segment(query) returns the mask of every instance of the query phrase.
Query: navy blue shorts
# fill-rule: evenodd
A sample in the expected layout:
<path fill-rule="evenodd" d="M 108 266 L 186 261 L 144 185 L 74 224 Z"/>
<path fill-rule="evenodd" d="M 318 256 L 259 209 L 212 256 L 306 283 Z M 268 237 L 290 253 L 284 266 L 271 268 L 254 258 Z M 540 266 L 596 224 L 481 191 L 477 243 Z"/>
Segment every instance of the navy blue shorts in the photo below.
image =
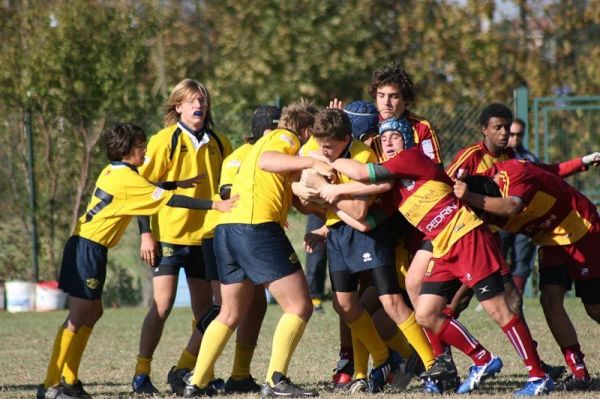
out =
<path fill-rule="evenodd" d="M 205 267 L 202 246 L 198 245 L 184 245 L 174 244 L 158 241 L 158 258 L 156 264 L 152 269 L 152 277 L 168 275 L 179 276 L 179 270 L 183 267 L 188 278 L 206 279 L 205 274 Z"/>
<path fill-rule="evenodd" d="M 214 238 L 207 238 L 203 239 L 202 246 L 203 257 L 205 269 L 205 279 L 211 281 L 220 281 L 217 262 L 214 247 Z"/>
<path fill-rule="evenodd" d="M 214 241 L 214 247 L 220 276 L 222 284 L 239 283 L 246 279 L 257 285 L 277 280 L 302 269 L 297 256 L 281 225 L 271 222 L 258 224 L 223 224 L 216 227 Z"/>
<path fill-rule="evenodd" d="M 373 230 L 366 233 L 362 233 L 343 223 L 338 223 L 330 227 L 327 242 L 327 248 L 329 267 L 330 272 L 335 272 L 346 271 L 350 273 L 355 273 L 387 265 L 394 265 L 395 261 L 394 236 L 390 232 L 388 223 L 384 223 Z"/>
<path fill-rule="evenodd" d="M 67 242 L 64 249 L 59 279 L 59 288 L 74 297 L 91 300 L 96 300 L 101 299 L 106 276 L 107 256 L 108 249 L 104 246 L 93 241 L 77 236 L 71 236 Z"/>

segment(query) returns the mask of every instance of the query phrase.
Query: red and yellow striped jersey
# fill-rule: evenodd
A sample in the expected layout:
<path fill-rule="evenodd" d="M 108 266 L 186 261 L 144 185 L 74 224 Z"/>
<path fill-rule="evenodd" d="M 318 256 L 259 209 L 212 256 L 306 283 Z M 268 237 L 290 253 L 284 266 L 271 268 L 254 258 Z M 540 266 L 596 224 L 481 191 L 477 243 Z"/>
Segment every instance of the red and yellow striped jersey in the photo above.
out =
<path fill-rule="evenodd" d="M 478 143 L 464 148 L 459 151 L 445 171 L 449 177 L 456 178 L 459 173 L 469 175 L 485 173 L 488 170 L 497 162 L 515 158 L 516 156 L 513 149 L 509 147 L 505 148 L 503 152 L 497 157 L 490 153 L 483 141 Z"/>
<path fill-rule="evenodd" d="M 419 149 L 415 147 L 401 152 L 381 165 L 396 178 L 396 184 L 393 190 L 385 194 L 381 201 L 388 206 L 391 204 L 400 211 L 409 222 L 423 233 L 426 239 L 432 241 L 434 257 L 439 257 L 443 255 L 462 237 L 467 233 L 483 223 L 472 210 L 459 201 L 453 194 L 453 182 L 434 162 Z"/>
<path fill-rule="evenodd" d="M 525 206 L 522 212 L 515 216 L 506 219 L 501 228 L 514 233 L 520 233 L 530 236 L 535 243 L 542 246 L 567 245 L 575 243 L 590 231 L 600 231 L 600 218 L 595 205 L 586 197 L 570 185 L 559 175 L 560 169 L 555 165 L 537 165 L 526 161 L 511 160 L 497 163 L 495 167 L 498 178 L 498 184 L 503 197 L 515 196 L 520 198 Z"/>

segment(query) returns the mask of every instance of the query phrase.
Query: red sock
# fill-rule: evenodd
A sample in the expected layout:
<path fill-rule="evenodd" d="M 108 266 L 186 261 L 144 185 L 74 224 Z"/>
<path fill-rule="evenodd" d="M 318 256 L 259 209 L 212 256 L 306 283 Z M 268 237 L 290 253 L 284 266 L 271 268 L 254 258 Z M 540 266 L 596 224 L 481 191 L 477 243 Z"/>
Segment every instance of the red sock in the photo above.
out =
<path fill-rule="evenodd" d="M 459 321 L 447 317 L 438 335 L 441 340 L 455 347 L 464 353 L 472 359 L 475 365 L 480 366 L 489 362 L 493 355 L 479 343 Z"/>
<path fill-rule="evenodd" d="M 431 331 L 430 329 L 426 328 L 423 329 L 431 345 L 433 352 L 433 353 L 436 358 L 444 354 L 444 343 L 440 340 L 438 336 Z"/>
<path fill-rule="evenodd" d="M 509 339 L 509 340 L 525 364 L 528 370 L 530 378 L 545 378 L 545 373 L 542 368 L 540 359 L 530 332 L 527 326 L 519 316 L 514 315 L 513 319 L 506 325 L 502 329 Z"/>
<path fill-rule="evenodd" d="M 519 293 L 523 293 L 525 282 L 526 281 L 524 277 L 520 276 L 512 276 L 512 279 Z"/>
<path fill-rule="evenodd" d="M 582 379 L 589 379 L 589 374 L 586 366 L 584 362 L 584 355 L 581 351 L 580 346 L 581 345 L 577 344 L 562 349 L 563 354 L 566 362 L 570 368 L 574 377 Z"/>

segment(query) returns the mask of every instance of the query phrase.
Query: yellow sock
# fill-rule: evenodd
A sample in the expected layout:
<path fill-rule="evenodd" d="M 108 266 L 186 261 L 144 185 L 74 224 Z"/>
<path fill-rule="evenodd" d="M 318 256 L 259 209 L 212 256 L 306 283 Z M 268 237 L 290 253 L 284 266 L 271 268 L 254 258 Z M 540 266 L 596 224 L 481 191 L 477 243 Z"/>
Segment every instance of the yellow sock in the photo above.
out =
<path fill-rule="evenodd" d="M 407 320 L 398 325 L 400 329 L 408 341 L 410 343 L 421 359 L 426 369 L 429 369 L 435 361 L 435 357 L 430 344 L 421 326 L 416 323 L 416 320 L 413 312 Z"/>
<path fill-rule="evenodd" d="M 52 354 L 48 366 L 44 386 L 46 389 L 59 384 L 66 357 L 75 334 L 64 327 L 60 327 L 55 338 Z"/>
<path fill-rule="evenodd" d="M 222 352 L 233 332 L 229 327 L 217 320 L 213 320 L 205 331 L 191 381 L 192 384 L 202 388 L 206 387 L 211 380 L 214 379 L 214 366 L 218 358 Z"/>
<path fill-rule="evenodd" d="M 387 347 L 379 335 L 375 327 L 371 318 L 367 312 L 363 311 L 362 315 L 356 320 L 347 324 L 352 331 L 352 335 L 357 337 L 365 346 L 372 357 L 374 367 L 378 367 L 386 361 L 389 355 Z"/>
<path fill-rule="evenodd" d="M 386 345 L 393 350 L 399 353 L 402 358 L 406 360 L 411 356 L 414 351 L 408 342 L 406 338 L 402 332 L 398 329 L 391 338 L 385 341 Z"/>
<path fill-rule="evenodd" d="M 181 369 L 185 369 L 192 370 L 195 366 L 197 358 L 198 357 L 189 352 L 187 348 L 183 350 L 175 368 L 178 370 Z"/>
<path fill-rule="evenodd" d="M 368 375 L 368 367 L 369 353 L 367 349 L 363 343 L 353 333 L 352 337 L 352 341 L 354 364 L 354 374 L 353 378 L 356 379 L 362 378 L 366 379 Z"/>
<path fill-rule="evenodd" d="M 279 372 L 286 376 L 291 357 L 304 332 L 306 326 L 306 322 L 295 314 L 284 313 L 281 317 L 279 321 L 274 334 L 270 361 L 267 373 L 266 381 L 273 386 L 272 376 L 274 372 Z"/>
<path fill-rule="evenodd" d="M 256 344 L 248 344 L 237 341 L 235 351 L 231 377 L 235 380 L 241 380 L 250 377 L 250 366 L 256 346 Z"/>
<path fill-rule="evenodd" d="M 65 363 L 62 374 L 67 384 L 75 384 L 78 378 L 78 371 L 81 360 L 90 336 L 92 332 L 92 328 L 85 325 L 78 329 L 73 338 L 70 349 L 65 359 Z"/>
<path fill-rule="evenodd" d="M 152 358 L 144 358 L 138 355 L 135 370 L 134 375 L 150 375 Z"/>

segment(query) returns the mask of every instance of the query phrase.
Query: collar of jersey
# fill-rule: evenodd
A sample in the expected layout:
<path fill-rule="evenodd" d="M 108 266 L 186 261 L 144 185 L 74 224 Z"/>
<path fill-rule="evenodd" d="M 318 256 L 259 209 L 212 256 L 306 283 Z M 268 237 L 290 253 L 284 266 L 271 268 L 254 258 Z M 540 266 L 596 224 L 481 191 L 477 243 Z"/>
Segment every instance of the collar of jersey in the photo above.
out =
<path fill-rule="evenodd" d="M 110 163 L 114 169 L 119 168 L 128 167 L 132 170 L 136 172 L 138 172 L 137 167 L 134 166 L 129 163 L 120 161 L 111 161 Z"/>
<path fill-rule="evenodd" d="M 177 125 L 185 132 L 192 142 L 195 150 L 197 151 L 198 149 L 209 142 L 210 140 L 209 134 L 206 133 L 204 129 L 198 130 L 200 131 L 195 131 L 186 125 L 180 120 Z"/>

